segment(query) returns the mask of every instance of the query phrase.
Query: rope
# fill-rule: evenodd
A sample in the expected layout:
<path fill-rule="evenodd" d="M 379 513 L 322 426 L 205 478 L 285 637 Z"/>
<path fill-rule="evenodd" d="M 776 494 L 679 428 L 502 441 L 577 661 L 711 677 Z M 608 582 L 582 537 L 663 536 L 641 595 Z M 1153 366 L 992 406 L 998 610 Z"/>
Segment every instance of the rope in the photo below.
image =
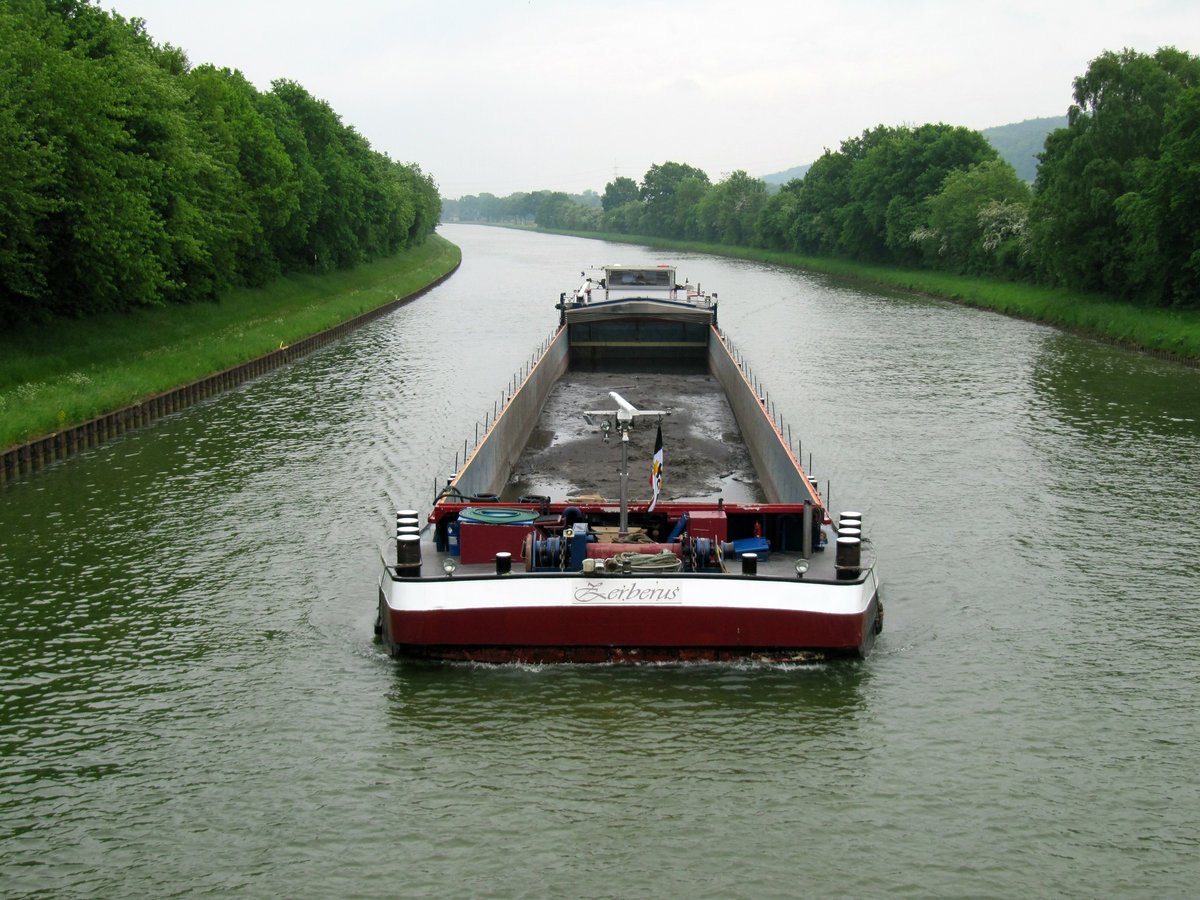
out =
<path fill-rule="evenodd" d="M 648 534 L 642 531 L 631 531 L 626 537 L 621 540 L 622 543 L 655 543 L 654 538 Z"/>
<path fill-rule="evenodd" d="M 628 565 L 631 571 L 638 572 L 655 572 L 676 571 L 682 562 L 676 555 L 667 549 L 655 554 L 647 554 L 625 551 L 616 554 L 605 561 L 605 570 L 610 571 L 622 571 Z"/>

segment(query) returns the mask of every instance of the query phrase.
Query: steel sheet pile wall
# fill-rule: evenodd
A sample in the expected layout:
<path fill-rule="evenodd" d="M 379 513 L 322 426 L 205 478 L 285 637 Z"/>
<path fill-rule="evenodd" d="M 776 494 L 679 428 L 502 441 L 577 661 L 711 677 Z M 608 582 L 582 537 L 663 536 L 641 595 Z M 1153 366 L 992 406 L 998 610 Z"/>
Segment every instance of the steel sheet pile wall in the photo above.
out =
<path fill-rule="evenodd" d="M 802 503 L 807 499 L 816 501 L 807 482 L 779 432 L 738 365 L 730 354 L 720 335 L 714 327 L 709 340 L 709 367 L 724 389 L 757 472 L 768 502 L 775 503 Z"/>
<path fill-rule="evenodd" d="M 552 389 L 567 368 L 567 330 L 562 328 L 477 447 L 453 484 L 460 492 L 468 496 L 502 492 Z"/>

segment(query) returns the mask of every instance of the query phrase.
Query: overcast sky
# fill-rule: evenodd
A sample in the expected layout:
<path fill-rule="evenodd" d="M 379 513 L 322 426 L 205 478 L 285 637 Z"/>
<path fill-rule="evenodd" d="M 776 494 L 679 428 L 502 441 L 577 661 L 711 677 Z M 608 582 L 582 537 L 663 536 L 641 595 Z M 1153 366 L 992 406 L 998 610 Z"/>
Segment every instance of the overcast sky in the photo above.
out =
<path fill-rule="evenodd" d="M 940 122 L 982 128 L 1066 112 L 1073 81 L 1101 51 L 1128 48 L 1149 52 L 1167 44 L 1200 56 L 1200 3 L 1195 0 L 856 0 L 742 0 L 733 3 L 702 0 L 422 0 L 99 0 L 100 5 L 128 18 L 141 17 L 154 40 L 183 48 L 191 61 L 238 69 L 263 91 L 277 78 L 296 80 L 365 136 L 374 148 L 431 173 L 444 196 L 540 190 L 599 191 L 617 174 L 639 180 L 651 164 L 674 160 L 699 167 L 714 181 L 739 168 L 759 176 L 811 162 L 826 149 L 873 126 Z"/>

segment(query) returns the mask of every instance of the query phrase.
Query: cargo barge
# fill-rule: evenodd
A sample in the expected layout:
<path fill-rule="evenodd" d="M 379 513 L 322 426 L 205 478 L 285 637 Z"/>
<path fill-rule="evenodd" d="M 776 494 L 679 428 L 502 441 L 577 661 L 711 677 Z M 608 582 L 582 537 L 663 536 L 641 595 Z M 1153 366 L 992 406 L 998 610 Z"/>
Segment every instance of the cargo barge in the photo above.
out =
<path fill-rule="evenodd" d="M 786 431 L 718 324 L 718 296 L 677 280 L 673 266 L 609 266 L 557 300 L 558 326 L 510 386 L 449 477 L 436 485 L 424 522 L 416 508 L 397 511 L 395 535 L 382 546 L 376 633 L 392 655 L 486 662 L 603 662 L 754 659 L 791 660 L 868 655 L 883 623 L 875 556 L 858 513 L 831 514 L 818 486 L 805 471 Z"/>

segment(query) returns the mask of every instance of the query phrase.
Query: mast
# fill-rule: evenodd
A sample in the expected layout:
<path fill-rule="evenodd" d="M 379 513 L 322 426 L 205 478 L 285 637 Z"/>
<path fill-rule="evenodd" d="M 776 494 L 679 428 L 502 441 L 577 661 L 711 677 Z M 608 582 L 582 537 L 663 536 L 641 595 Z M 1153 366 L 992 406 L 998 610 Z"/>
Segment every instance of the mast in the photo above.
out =
<path fill-rule="evenodd" d="M 604 442 L 608 443 L 611 430 L 616 429 L 621 437 L 621 461 L 619 470 L 620 484 L 620 513 L 618 537 L 622 539 L 627 538 L 629 533 L 628 518 L 628 453 L 629 435 L 639 417 L 654 417 L 659 425 L 668 412 L 663 410 L 639 410 L 613 390 L 609 395 L 617 405 L 617 410 L 591 410 L 584 413 L 585 418 L 590 422 L 592 417 L 603 417 L 600 425 Z"/>

